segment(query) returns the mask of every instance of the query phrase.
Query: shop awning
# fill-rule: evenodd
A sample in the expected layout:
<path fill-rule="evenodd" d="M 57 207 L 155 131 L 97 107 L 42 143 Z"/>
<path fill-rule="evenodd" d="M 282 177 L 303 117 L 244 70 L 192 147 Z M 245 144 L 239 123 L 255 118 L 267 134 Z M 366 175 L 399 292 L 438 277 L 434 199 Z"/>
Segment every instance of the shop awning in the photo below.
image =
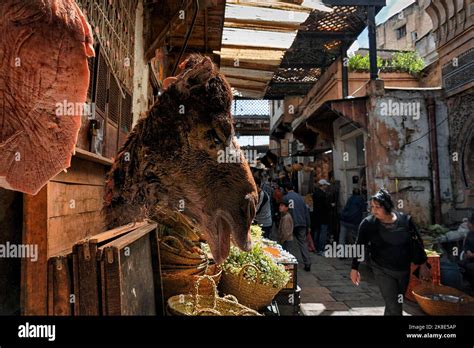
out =
<path fill-rule="evenodd" d="M 317 152 L 328 148 L 329 144 L 334 141 L 333 127 L 333 123 L 337 118 L 341 117 L 352 123 L 355 128 L 359 128 L 367 129 L 367 97 L 359 97 L 357 98 L 349 98 L 337 100 L 326 101 L 310 116 L 296 126 L 293 132 L 294 137 L 304 144 L 307 152 Z"/>

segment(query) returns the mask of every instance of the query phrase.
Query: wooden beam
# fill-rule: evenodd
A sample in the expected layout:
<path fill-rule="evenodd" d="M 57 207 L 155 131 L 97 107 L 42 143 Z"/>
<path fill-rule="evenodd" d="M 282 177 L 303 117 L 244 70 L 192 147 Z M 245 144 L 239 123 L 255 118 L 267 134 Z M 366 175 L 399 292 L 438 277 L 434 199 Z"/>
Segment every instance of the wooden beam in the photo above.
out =
<path fill-rule="evenodd" d="M 306 12 L 309 13 L 313 10 L 312 8 L 280 1 L 266 1 L 244 0 L 227 0 L 225 4 L 234 4 L 242 6 L 246 6 L 255 7 L 277 9 L 288 11 Z"/>
<path fill-rule="evenodd" d="M 232 67 L 221 67 L 221 72 L 223 72 L 226 77 L 234 77 L 248 79 L 253 79 L 256 81 L 261 81 L 259 80 L 267 81 L 273 77 L 273 72 L 257 70 Z"/>
<path fill-rule="evenodd" d="M 262 86 L 251 85 L 246 82 L 248 81 L 241 80 L 237 83 L 235 82 L 229 81 L 231 79 L 227 79 L 230 84 L 230 85 L 236 89 L 242 89 L 254 91 L 264 91 L 266 87 L 266 84 L 262 84 Z"/>
<path fill-rule="evenodd" d="M 290 23 L 286 23 L 280 22 L 280 23 L 260 21 L 256 20 L 255 21 L 245 20 L 240 20 L 236 19 L 228 20 L 226 18 L 225 27 L 228 28 L 244 29 L 257 30 L 264 30 L 276 32 L 293 32 L 299 29 L 300 24 Z"/>
<path fill-rule="evenodd" d="M 236 91 L 242 94 L 242 96 L 239 96 L 237 97 L 241 98 L 262 99 L 264 97 L 265 93 L 265 91 L 258 91 L 246 89 L 244 86 L 244 88 L 240 87 L 242 88 L 235 88 Z"/>
<path fill-rule="evenodd" d="M 154 55 L 155 49 L 159 47 L 167 33 L 171 31 L 171 29 L 179 18 L 180 12 L 183 8 L 179 8 L 166 25 L 157 36 L 150 46 L 146 49 L 145 56 L 145 60 L 150 60 Z M 187 13 L 191 13 L 189 9 L 193 1 L 191 0 L 187 0 L 187 2 L 184 9 Z M 175 27 L 178 27 L 184 22 L 180 19 L 181 23 Z"/>
<path fill-rule="evenodd" d="M 22 243 L 24 245 L 29 245 L 37 247 L 37 259 L 35 262 L 30 258 L 21 258 L 21 311 L 22 315 L 47 315 L 48 311 L 48 291 L 47 287 L 48 281 L 47 275 L 48 271 L 48 262 L 47 257 L 48 253 L 47 232 L 48 215 L 47 208 L 48 193 L 47 186 L 41 189 L 37 195 L 24 194 L 23 217 L 23 221 L 24 225 Z"/>
<path fill-rule="evenodd" d="M 250 47 L 243 45 L 233 45 L 223 44 L 220 51 L 216 51 L 213 53 L 221 55 L 224 58 L 252 59 L 276 60 L 281 61 L 283 56 L 286 51 L 285 49 L 273 49 L 265 47 Z"/>
<path fill-rule="evenodd" d="M 267 63 L 263 63 L 255 61 L 254 62 L 246 60 L 240 60 L 239 58 L 238 64 L 238 68 L 249 69 L 253 69 L 262 71 L 266 71 L 273 72 L 279 67 L 280 63 L 278 62 L 273 62 L 273 64 Z M 225 59 L 221 59 L 221 68 L 226 67 L 237 67 L 235 66 L 236 62 L 235 59 L 227 58 L 223 58 Z"/>
<path fill-rule="evenodd" d="M 339 6 L 382 6 L 382 7 L 386 5 L 386 1 L 384 0 L 323 0 L 324 3 L 328 5 Z"/>
<path fill-rule="evenodd" d="M 261 82 L 266 83 L 272 78 L 268 79 L 264 78 L 259 78 L 243 76 L 229 74 L 225 74 L 223 75 L 227 78 L 225 79 L 234 79 L 232 80 L 239 79 L 243 79 L 254 82 Z"/>

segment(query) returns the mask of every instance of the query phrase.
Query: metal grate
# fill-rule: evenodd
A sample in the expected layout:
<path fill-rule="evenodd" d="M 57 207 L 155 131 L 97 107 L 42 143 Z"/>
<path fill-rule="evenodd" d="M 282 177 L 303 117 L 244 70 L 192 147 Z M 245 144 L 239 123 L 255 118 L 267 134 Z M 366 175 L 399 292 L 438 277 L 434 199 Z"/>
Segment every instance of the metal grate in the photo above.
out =
<path fill-rule="evenodd" d="M 122 99 L 121 112 L 121 129 L 125 132 L 127 133 L 131 131 L 133 118 L 132 115 L 132 98 L 130 94 L 126 93 L 126 98 Z"/>
<path fill-rule="evenodd" d="M 118 123 L 120 111 L 120 105 L 122 97 L 117 83 L 115 79 L 111 74 L 110 76 L 110 83 L 108 101 L 108 119 L 116 123 Z"/>
<path fill-rule="evenodd" d="M 318 80 L 321 75 L 321 69 L 319 68 L 303 69 L 305 68 L 279 68 L 275 73 L 272 81 L 277 82 L 284 82 L 305 83 L 309 83 L 318 81 Z"/>
<path fill-rule="evenodd" d="M 80 6 L 92 27 L 95 36 L 104 50 L 105 54 L 112 63 L 111 70 L 130 92 L 133 88 L 133 63 L 134 57 L 133 53 L 134 45 L 135 20 L 134 16 L 136 12 L 137 0 L 77 0 L 78 5 Z"/>
<path fill-rule="evenodd" d="M 233 116 L 263 116 L 270 115 L 270 102 L 267 100 L 238 99 L 237 99 L 232 102 L 232 112 L 231 110 Z"/>
<path fill-rule="evenodd" d="M 100 51 L 99 56 L 97 72 L 96 95 L 96 108 L 105 113 L 107 100 L 107 89 L 108 67 L 103 55 Z"/>
<path fill-rule="evenodd" d="M 88 58 L 89 78 L 89 84 L 87 94 L 87 98 L 88 100 L 92 100 L 93 93 L 94 77 L 94 69 L 95 69 L 94 65 L 95 61 L 95 57 L 91 57 L 89 58 Z"/>
<path fill-rule="evenodd" d="M 304 24 L 306 30 L 313 31 L 338 32 L 342 32 L 354 30 L 364 23 L 366 16 L 366 12 L 364 8 L 355 6 L 333 6 L 333 12 L 314 12 L 314 15 L 309 17 L 307 21 Z"/>

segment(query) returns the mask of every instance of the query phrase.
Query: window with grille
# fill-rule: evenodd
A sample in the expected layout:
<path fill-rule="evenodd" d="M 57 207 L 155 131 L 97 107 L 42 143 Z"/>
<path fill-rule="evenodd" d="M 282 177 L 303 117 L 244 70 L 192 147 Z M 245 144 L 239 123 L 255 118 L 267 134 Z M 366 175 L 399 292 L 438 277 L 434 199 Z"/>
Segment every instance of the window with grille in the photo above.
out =
<path fill-rule="evenodd" d="M 109 79 L 110 77 L 109 84 L 110 84 L 108 98 L 108 119 L 112 121 L 117 124 L 119 119 L 120 111 L 120 105 L 122 97 L 119 87 L 116 80 L 111 73 Z"/>
<path fill-rule="evenodd" d="M 397 29 L 396 30 L 396 35 L 397 39 L 400 39 L 406 36 L 406 25 L 403 25 L 403 26 Z"/>
<path fill-rule="evenodd" d="M 122 99 L 121 114 L 121 130 L 127 133 L 131 131 L 132 127 L 132 98 L 130 94 L 126 93 L 126 97 Z"/>
<path fill-rule="evenodd" d="M 106 110 L 107 96 L 107 81 L 109 72 L 108 71 L 108 67 L 104 57 L 102 53 L 99 53 L 98 65 L 97 70 L 96 96 L 96 108 L 102 112 L 104 115 Z"/>

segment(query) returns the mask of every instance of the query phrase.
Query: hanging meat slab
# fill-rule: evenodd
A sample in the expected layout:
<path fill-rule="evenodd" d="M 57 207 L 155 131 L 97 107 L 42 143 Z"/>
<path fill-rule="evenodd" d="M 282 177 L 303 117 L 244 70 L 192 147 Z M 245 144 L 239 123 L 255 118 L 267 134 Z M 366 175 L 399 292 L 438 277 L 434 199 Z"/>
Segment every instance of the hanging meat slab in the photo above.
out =
<path fill-rule="evenodd" d="M 36 194 L 50 179 L 69 166 L 80 127 L 81 117 L 89 83 L 88 57 L 94 56 L 91 31 L 83 14 L 74 0 L 1 0 L 0 5 L 0 176 L 0 186 L 9 189 L 31 194 Z"/>

